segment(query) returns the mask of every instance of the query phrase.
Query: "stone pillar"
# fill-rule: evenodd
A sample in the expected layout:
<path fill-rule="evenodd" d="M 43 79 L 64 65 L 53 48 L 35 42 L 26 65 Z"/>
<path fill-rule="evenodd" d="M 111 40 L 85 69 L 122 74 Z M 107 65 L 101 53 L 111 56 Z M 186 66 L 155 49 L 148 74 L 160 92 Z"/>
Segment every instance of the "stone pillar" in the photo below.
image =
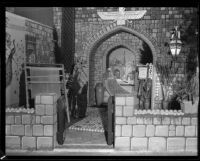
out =
<path fill-rule="evenodd" d="M 45 93 L 41 94 L 38 94 L 35 99 L 35 111 L 32 112 L 34 113 L 20 112 L 6 112 L 6 148 L 7 150 L 12 149 L 17 150 L 15 149 L 30 150 L 43 150 L 41 149 L 49 150 L 53 150 L 55 146 L 56 141 L 57 121 L 57 114 L 56 110 L 57 100 L 57 95 L 53 93 Z"/>
<path fill-rule="evenodd" d="M 51 151 L 54 147 L 56 133 L 57 121 L 56 104 L 57 106 L 57 95 L 53 93 L 44 93 L 37 95 L 35 101 L 36 110 L 35 112 L 36 116 L 37 124 L 33 125 L 33 135 L 36 136 L 37 142 L 37 150 L 44 149 L 51 149 Z"/>
<path fill-rule="evenodd" d="M 130 150 L 131 146 L 132 127 L 132 125 L 128 125 L 127 122 L 131 118 L 133 117 L 134 103 L 134 97 L 132 96 L 126 96 L 128 97 L 120 96 L 116 96 L 115 101 L 115 135 L 114 133 L 115 139 L 115 145 L 114 145 L 116 150 Z"/>

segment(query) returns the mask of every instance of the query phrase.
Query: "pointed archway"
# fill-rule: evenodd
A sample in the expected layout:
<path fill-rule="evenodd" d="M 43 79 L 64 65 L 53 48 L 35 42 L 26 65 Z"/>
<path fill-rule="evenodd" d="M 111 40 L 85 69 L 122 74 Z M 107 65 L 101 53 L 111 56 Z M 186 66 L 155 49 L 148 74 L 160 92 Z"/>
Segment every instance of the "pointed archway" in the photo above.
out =
<path fill-rule="evenodd" d="M 149 47 L 152 53 L 153 57 L 153 63 L 154 65 L 157 59 L 157 54 L 160 53 L 160 48 L 157 44 L 155 39 L 150 35 L 146 33 L 141 30 L 141 26 L 137 25 L 139 26 L 130 25 L 126 24 L 125 26 L 117 26 L 116 22 L 115 22 L 103 28 L 98 32 L 90 37 L 88 41 L 84 44 L 84 56 L 87 60 L 87 64 L 86 66 L 88 73 L 88 80 L 89 84 L 88 89 L 89 87 L 90 88 L 91 78 L 90 73 L 91 65 L 90 60 L 91 56 L 95 54 L 95 52 L 97 49 L 103 42 L 111 37 L 116 34 L 123 32 L 128 33 L 132 35 L 137 37 L 146 43 Z M 90 100 L 89 100 L 91 93 L 94 97 L 94 92 L 93 94 L 90 90 L 89 88 L 88 92 L 88 101 L 90 106 Z M 153 82 L 152 94 L 152 98 L 154 98 L 154 94 L 153 90 L 155 86 Z M 152 99 L 152 106 L 153 108 L 154 100 L 154 99 Z M 125 45 L 120 43 L 117 45 Z"/>

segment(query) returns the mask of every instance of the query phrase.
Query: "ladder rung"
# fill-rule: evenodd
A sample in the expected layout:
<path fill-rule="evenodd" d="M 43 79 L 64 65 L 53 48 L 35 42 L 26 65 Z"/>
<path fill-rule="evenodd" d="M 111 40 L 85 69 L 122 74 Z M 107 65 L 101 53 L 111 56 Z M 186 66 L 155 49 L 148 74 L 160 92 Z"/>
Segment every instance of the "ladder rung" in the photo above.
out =
<path fill-rule="evenodd" d="M 31 83 L 35 83 L 35 84 L 39 83 L 50 84 L 63 84 L 63 82 L 57 81 L 53 82 L 47 81 L 28 81 L 29 85 Z"/>

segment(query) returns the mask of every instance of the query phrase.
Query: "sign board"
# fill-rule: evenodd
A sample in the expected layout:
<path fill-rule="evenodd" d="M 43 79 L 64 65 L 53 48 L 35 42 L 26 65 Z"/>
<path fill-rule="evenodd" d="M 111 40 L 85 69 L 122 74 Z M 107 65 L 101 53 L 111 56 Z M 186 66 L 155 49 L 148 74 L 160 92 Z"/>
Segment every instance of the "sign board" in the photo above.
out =
<path fill-rule="evenodd" d="M 139 73 L 138 78 L 141 79 L 146 79 L 148 74 L 148 66 L 138 66 L 138 71 Z"/>

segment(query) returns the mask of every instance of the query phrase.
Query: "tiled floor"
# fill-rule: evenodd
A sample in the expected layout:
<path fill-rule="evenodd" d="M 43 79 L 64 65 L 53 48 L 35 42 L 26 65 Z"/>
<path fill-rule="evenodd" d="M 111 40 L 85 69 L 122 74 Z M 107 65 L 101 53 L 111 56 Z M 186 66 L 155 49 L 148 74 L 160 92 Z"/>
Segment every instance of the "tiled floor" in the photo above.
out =
<path fill-rule="evenodd" d="M 81 120 L 75 123 L 72 123 L 69 128 L 70 130 L 85 131 L 98 132 L 102 132 L 102 133 L 106 131 L 107 127 L 107 119 L 108 121 L 107 114 L 107 110 L 106 108 L 102 108 L 88 107 L 87 110 L 85 117 Z"/>
<path fill-rule="evenodd" d="M 66 134 L 66 136 L 65 141 L 63 145 L 58 145 L 57 148 L 66 149 L 111 149 L 113 148 L 112 144 L 111 146 L 109 146 L 107 144 L 106 138 L 104 133 L 93 132 L 81 131 L 71 130 L 67 129 Z"/>

